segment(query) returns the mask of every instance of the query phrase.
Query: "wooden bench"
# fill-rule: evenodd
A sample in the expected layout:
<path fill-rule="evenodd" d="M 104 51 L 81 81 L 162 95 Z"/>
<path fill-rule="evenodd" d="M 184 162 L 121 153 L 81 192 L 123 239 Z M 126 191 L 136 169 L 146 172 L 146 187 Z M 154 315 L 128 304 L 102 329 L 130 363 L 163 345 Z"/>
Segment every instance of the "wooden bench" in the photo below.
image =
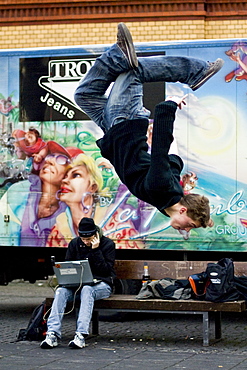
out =
<path fill-rule="evenodd" d="M 209 333 L 209 327 L 213 317 L 214 320 L 215 334 L 215 340 L 221 340 L 221 312 L 242 312 L 246 310 L 246 304 L 244 300 L 235 301 L 233 302 L 215 303 L 207 301 L 191 300 L 169 300 L 155 299 L 137 300 L 134 295 L 120 294 L 114 294 L 106 299 L 95 301 L 94 309 L 92 319 L 92 332 L 95 336 L 99 334 L 99 315 L 101 311 L 118 312 L 132 312 L 155 313 L 168 313 L 202 315 L 203 342 L 203 346 L 209 346 L 210 342 Z M 201 272 L 205 270 L 207 263 L 213 261 L 136 261 L 116 260 L 115 267 L 118 279 L 142 279 L 144 262 L 148 263 L 150 277 L 154 280 L 166 277 L 181 279 L 186 279 L 189 275 Z M 235 262 L 235 275 L 246 275 L 246 263 L 242 262 Z"/>

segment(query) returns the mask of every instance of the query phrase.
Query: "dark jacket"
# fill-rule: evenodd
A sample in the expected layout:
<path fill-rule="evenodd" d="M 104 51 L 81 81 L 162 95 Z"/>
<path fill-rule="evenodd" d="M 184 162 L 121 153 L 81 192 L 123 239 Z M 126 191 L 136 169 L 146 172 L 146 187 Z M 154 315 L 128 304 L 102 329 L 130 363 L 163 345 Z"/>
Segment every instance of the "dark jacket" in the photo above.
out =
<path fill-rule="evenodd" d="M 148 147 L 146 133 L 147 135 L 148 119 L 127 120 L 115 125 L 105 134 L 103 138 L 97 141 L 97 144 L 101 150 L 102 156 L 110 160 L 122 182 L 127 186 L 131 193 L 140 199 L 154 206 L 160 211 L 165 214 L 165 209 L 179 202 L 183 195 L 183 191 L 180 182 L 180 176 L 183 166 L 183 161 L 178 155 L 168 155 L 169 150 L 173 139 L 173 125 L 177 108 L 177 104 L 173 102 L 169 101 L 158 104 L 155 109 L 155 113 L 153 129 L 152 149 L 151 154 L 147 153 Z"/>
<path fill-rule="evenodd" d="M 88 259 L 92 272 L 94 278 L 104 281 L 112 287 L 113 285 L 113 281 L 116 276 L 114 269 L 115 255 L 115 243 L 110 239 L 106 237 L 101 234 L 99 247 L 95 249 L 88 247 L 83 243 L 79 237 L 72 239 L 68 246 L 65 258 L 67 261 Z"/>

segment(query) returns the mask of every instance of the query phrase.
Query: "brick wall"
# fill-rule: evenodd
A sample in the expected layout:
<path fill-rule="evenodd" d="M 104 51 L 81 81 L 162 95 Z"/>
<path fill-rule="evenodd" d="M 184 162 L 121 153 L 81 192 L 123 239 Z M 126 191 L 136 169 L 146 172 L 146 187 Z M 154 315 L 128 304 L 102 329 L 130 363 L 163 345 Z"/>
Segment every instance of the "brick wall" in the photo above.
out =
<path fill-rule="evenodd" d="M 33 47 L 68 46 L 70 45 L 111 43 L 115 43 L 117 22 L 109 23 L 91 23 L 67 24 L 35 25 L 7 26 L 0 27 L 0 49 Z M 175 40 L 215 39 L 222 38 L 242 38 L 246 37 L 246 32 L 247 20 L 225 20 L 204 22 L 203 20 L 165 21 L 152 21 L 126 22 L 132 33 L 135 42 Z"/>

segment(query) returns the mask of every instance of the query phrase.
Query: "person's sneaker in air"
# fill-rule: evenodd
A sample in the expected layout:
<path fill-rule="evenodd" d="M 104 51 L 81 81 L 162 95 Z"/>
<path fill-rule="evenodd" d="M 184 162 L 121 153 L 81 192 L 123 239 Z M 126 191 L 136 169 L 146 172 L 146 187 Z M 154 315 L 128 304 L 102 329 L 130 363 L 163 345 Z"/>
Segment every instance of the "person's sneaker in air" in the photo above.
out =
<path fill-rule="evenodd" d="M 68 346 L 73 349 L 80 349 L 84 347 L 85 347 L 85 340 L 82 334 L 78 332 L 76 332 L 74 339 L 71 341 L 70 341 Z"/>
<path fill-rule="evenodd" d="M 138 67 L 138 61 L 133 43 L 132 37 L 130 32 L 127 27 L 124 23 L 119 23 L 118 26 L 117 41 L 117 45 L 119 46 L 126 56 L 129 62 L 131 68 L 133 68 L 133 69 Z"/>
<path fill-rule="evenodd" d="M 205 73 L 198 82 L 193 85 L 190 86 L 190 88 L 194 91 L 198 89 L 199 88 L 214 75 L 221 69 L 224 63 L 224 61 L 220 58 L 219 58 L 214 62 L 208 63 L 208 68 L 205 72 Z"/>
<path fill-rule="evenodd" d="M 53 332 L 48 332 L 46 335 L 46 339 L 41 342 L 40 347 L 44 349 L 50 349 L 57 346 L 58 344 L 58 342 L 56 334 Z"/>

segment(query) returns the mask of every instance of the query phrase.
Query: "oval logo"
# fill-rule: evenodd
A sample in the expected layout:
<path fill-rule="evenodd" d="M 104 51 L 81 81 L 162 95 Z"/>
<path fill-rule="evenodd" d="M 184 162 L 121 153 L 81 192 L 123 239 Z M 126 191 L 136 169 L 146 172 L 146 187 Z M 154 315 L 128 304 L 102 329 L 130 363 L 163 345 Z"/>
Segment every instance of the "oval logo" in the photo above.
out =
<path fill-rule="evenodd" d="M 213 276 L 217 276 L 219 274 L 216 272 L 211 272 L 210 275 Z"/>

